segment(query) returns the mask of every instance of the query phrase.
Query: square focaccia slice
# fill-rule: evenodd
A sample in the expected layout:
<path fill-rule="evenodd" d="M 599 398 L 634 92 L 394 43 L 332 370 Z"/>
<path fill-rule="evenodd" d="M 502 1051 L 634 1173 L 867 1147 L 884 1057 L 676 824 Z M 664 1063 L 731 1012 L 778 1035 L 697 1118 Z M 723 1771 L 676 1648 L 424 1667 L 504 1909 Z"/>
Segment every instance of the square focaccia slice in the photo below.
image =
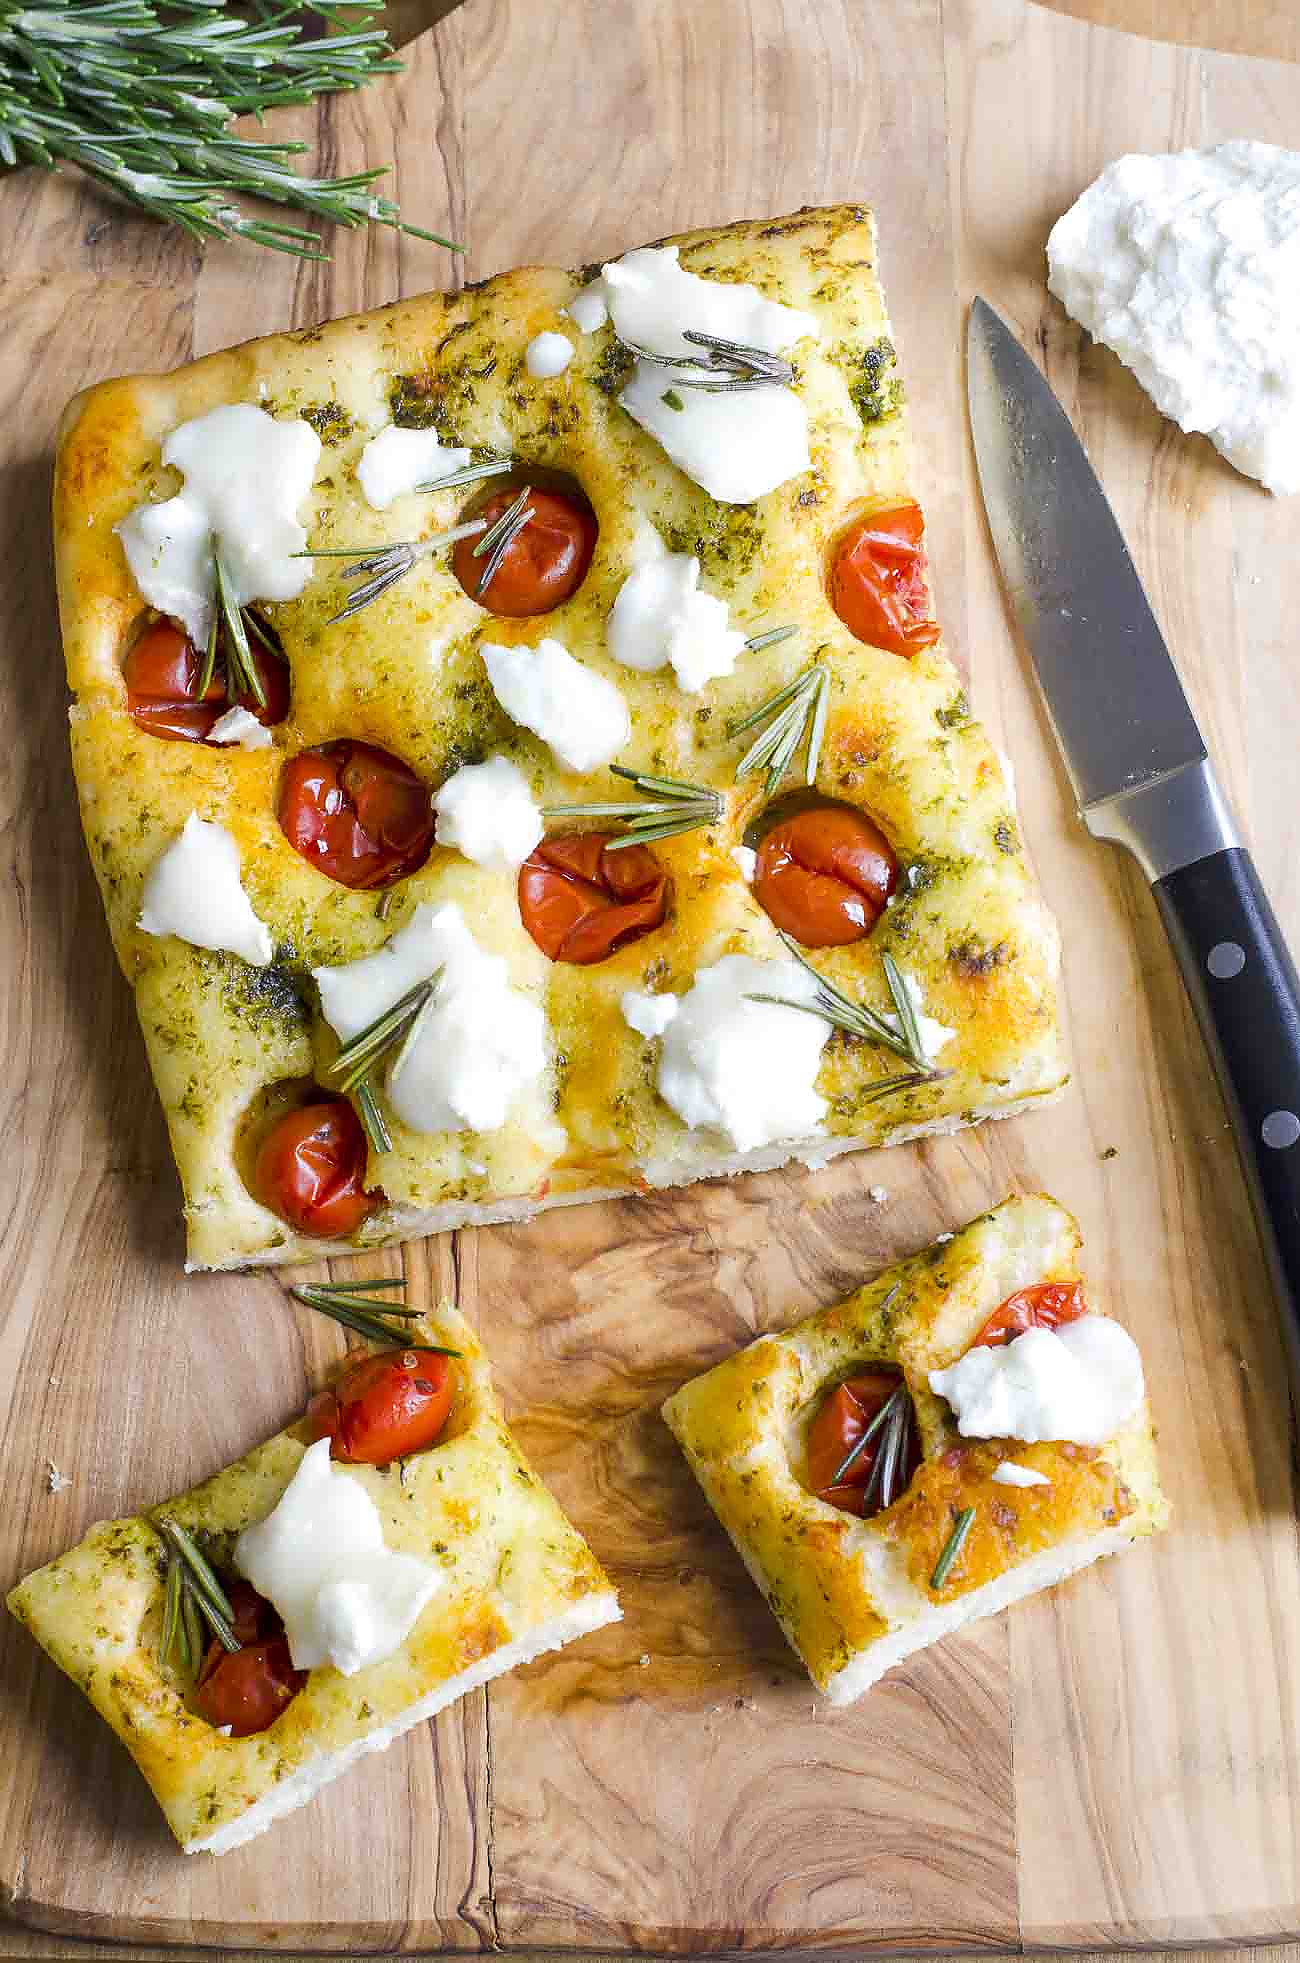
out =
<path fill-rule="evenodd" d="M 872 213 L 843 206 L 701 231 L 581 273 L 531 268 L 91 389 L 66 414 L 53 505 L 75 768 L 85 829 L 119 959 L 132 985 L 182 1181 L 191 1266 L 293 1259 L 635 1190 L 895 1141 L 1009 1113 L 1062 1087 L 1056 932 L 1027 867 L 1008 774 L 971 711 L 932 615 L 893 339 L 878 278 Z M 393 1010 L 367 1079 L 333 1069 L 339 1049 Z M 340 1085 L 348 1091 L 301 1164 L 293 1132 Z M 778 928 L 838 994 L 830 1020 L 806 1016 L 815 985 Z"/>
<path fill-rule="evenodd" d="M 307 1424 L 293 1425 L 198 1487 L 142 1516 L 100 1523 L 73 1550 L 25 1578 L 8 1597 L 8 1606 L 111 1726 L 141 1769 L 184 1851 L 221 1853 L 240 1845 L 307 1801 L 352 1764 L 488 1680 L 619 1618 L 616 1595 L 589 1549 L 521 1456 L 499 1410 L 484 1355 L 464 1320 L 448 1307 L 413 1327 L 412 1342 L 451 1345 L 453 1398 L 438 1441 L 388 1464 L 334 1464 L 325 1445 L 307 1470 L 313 1482 L 281 1536 L 314 1560 L 312 1526 L 340 1562 L 333 1594 L 285 1597 L 293 1659 L 250 1625 L 233 1679 L 205 1699 L 183 1635 L 163 1652 L 169 1550 L 157 1523 L 178 1523 L 231 1592 L 238 1588 L 235 1545 L 243 1530 L 271 1515 L 292 1485 L 298 1494 L 311 1445 Z M 291 1673 L 333 1613 L 333 1662 Z M 376 1591 L 357 1621 L 338 1593 L 369 1576 Z M 216 1717 L 243 1711 L 271 1721 L 246 1735 L 226 1735 Z M 407 1618 L 427 1594 L 405 1634 L 386 1654 L 384 1615 Z M 375 1514 L 382 1529 L 381 1575 L 360 1543 L 376 1535 Z"/>
<path fill-rule="evenodd" d="M 663 1410 L 706 1496 L 817 1686 L 837 1705 L 852 1702 L 897 1662 L 977 1617 L 995 1612 L 1166 1525 L 1169 1507 L 1158 1483 L 1153 1431 L 1135 1348 L 1079 1280 L 1079 1234 L 1073 1218 L 1046 1195 L 1012 1198 L 955 1234 L 881 1274 L 849 1298 L 778 1335 L 763 1337 L 680 1389 Z M 1050 1413 L 1092 1437 L 1111 1413 L 1126 1412 L 1098 1444 L 1048 1437 Z M 957 1406 L 931 1388 L 931 1377 L 963 1359 L 964 1385 L 943 1379 Z M 1019 1410 L 1019 1436 L 988 1435 Z M 1070 1331 L 1084 1339 L 1077 1355 L 1066 1349 Z"/>

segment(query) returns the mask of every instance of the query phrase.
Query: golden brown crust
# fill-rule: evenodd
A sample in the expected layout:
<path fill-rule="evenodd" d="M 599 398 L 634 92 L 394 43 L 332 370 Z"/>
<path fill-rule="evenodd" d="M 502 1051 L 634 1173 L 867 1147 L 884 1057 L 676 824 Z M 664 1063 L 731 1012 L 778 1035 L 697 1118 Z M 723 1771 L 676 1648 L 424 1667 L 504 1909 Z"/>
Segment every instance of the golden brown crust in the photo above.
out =
<path fill-rule="evenodd" d="M 616 405 L 622 355 L 608 328 L 584 337 L 561 378 L 532 380 L 521 357 L 533 334 L 556 326 L 579 276 L 538 267 L 210 356 L 174 374 L 110 382 L 78 398 L 64 422 L 54 506 L 60 600 L 73 705 L 73 754 L 87 838 L 120 960 L 133 986 L 184 1186 L 192 1262 L 201 1266 L 316 1252 L 253 1200 L 237 1169 L 239 1123 L 261 1088 L 308 1073 L 320 1041 L 306 969 L 374 951 L 421 900 L 454 899 L 548 1014 L 556 1066 L 495 1134 L 424 1137 L 394 1122 L 394 1148 L 370 1167 L 394 1204 L 363 1236 L 384 1239 L 488 1209 L 688 1179 L 728 1154 L 718 1134 L 687 1131 L 654 1092 L 654 1050 L 624 1024 L 618 1002 L 631 985 L 680 990 L 722 953 L 781 951 L 729 853 L 763 797 L 753 778 L 736 792 L 731 776 L 742 746 L 728 727 L 819 654 L 833 678 L 819 789 L 868 808 L 909 870 L 908 889 L 869 942 L 817 958 L 827 972 L 887 1007 L 879 952 L 887 946 L 922 988 L 929 1013 L 957 1031 L 945 1082 L 873 1102 L 870 1088 L 893 1064 L 870 1045 L 829 1045 L 820 1077 L 830 1140 L 872 1143 L 1005 1110 L 1060 1088 L 1064 1074 L 1056 1019 L 1056 930 L 1030 880 L 1007 780 L 940 644 L 908 662 L 854 641 L 829 607 L 824 569 L 830 544 L 863 500 L 913 494 L 892 370 L 873 394 L 863 356 L 889 345 L 869 211 L 843 206 L 685 235 L 681 257 L 693 271 L 744 280 L 818 316 L 822 338 L 800 344 L 798 386 L 809 408 L 814 469 L 750 507 L 722 507 L 693 485 Z M 371 511 L 354 479 L 360 448 L 390 417 L 433 422 L 446 437 L 573 473 L 593 503 L 601 533 L 587 583 L 542 621 L 499 621 L 467 599 L 442 562 L 428 562 L 346 626 L 327 627 L 343 588 L 327 561 L 298 600 L 268 609 L 288 651 L 294 701 L 272 749 L 249 753 L 156 741 L 126 715 L 120 660 L 144 613 L 112 526 L 137 504 L 176 488 L 159 461 L 160 441 L 177 423 L 229 400 L 310 417 L 326 440 L 307 519 L 313 543 L 381 542 L 453 523 L 465 494 L 449 491 Z M 439 848 L 377 919 L 374 894 L 348 893 L 308 867 L 282 839 L 272 808 L 280 761 L 302 747 L 348 734 L 393 749 L 434 788 L 461 762 L 498 749 L 515 758 L 544 803 L 606 797 L 608 777 L 574 778 L 498 710 L 481 664 L 480 640 L 535 642 L 545 632 L 620 686 L 631 707 L 635 735 L 622 761 L 727 789 L 726 821 L 663 846 L 676 904 L 667 927 L 592 969 L 548 964 L 521 927 L 512 881 Z M 670 676 L 618 668 L 604 648 L 604 626 L 642 517 L 702 561 L 703 581 L 747 631 L 793 621 L 799 636 L 743 657 L 734 676 L 686 697 Z M 248 891 L 281 952 L 277 986 L 251 983 L 241 963 L 135 930 L 142 881 L 193 809 L 228 825 L 240 845 Z"/>
<path fill-rule="evenodd" d="M 1111 1534 L 1134 1539 L 1164 1526 L 1168 1509 L 1157 1479 L 1151 1418 L 1146 1406 L 1098 1452 L 1067 1443 L 971 1442 L 958 1436 L 947 1405 L 928 1390 L 928 1373 L 961 1355 L 994 1309 L 1013 1291 L 1036 1282 L 1078 1280 L 1078 1226 L 1055 1202 L 1042 1195 L 1011 1198 L 958 1233 L 877 1276 L 847 1300 L 748 1347 L 682 1387 L 663 1410 L 712 1506 L 811 1674 L 823 1689 L 883 1641 L 923 1626 L 928 1613 L 1009 1576 L 1039 1556 L 1071 1558 Z M 833 1384 L 880 1362 L 900 1367 L 916 1406 L 924 1459 L 903 1496 L 867 1522 L 858 1520 L 821 1500 L 804 1485 L 804 1444 L 808 1426 Z M 973 1506 L 976 1518 L 941 1588 L 931 1582 L 959 1512 Z M 1006 1486 L 990 1477 L 1003 1458 L 1037 1470 L 1051 1482 L 1046 1486 Z"/>

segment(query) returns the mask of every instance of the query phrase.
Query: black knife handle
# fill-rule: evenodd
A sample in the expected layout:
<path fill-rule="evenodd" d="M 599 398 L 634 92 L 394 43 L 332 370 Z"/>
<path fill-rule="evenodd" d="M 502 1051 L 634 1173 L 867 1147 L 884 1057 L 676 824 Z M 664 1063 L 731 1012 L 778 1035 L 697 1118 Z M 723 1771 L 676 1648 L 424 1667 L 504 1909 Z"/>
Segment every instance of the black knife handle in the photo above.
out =
<path fill-rule="evenodd" d="M 1274 1282 L 1289 1359 L 1293 1396 L 1300 1410 L 1300 979 L 1248 851 L 1236 846 L 1213 853 L 1155 880 L 1152 887 L 1225 1097 Z"/>

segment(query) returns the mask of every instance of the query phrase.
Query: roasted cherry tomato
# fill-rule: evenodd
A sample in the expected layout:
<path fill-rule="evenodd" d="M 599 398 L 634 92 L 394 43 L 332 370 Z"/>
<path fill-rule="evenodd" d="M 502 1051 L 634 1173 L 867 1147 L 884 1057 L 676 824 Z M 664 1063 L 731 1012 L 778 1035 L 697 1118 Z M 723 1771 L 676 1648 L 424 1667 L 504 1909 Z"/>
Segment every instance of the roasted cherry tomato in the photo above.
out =
<path fill-rule="evenodd" d="M 590 832 L 545 839 L 522 865 L 517 888 L 523 922 L 535 942 L 552 960 L 587 966 L 604 960 L 622 946 L 661 926 L 667 911 L 667 875 L 652 850 L 636 844 L 611 850 L 611 835 Z"/>
<path fill-rule="evenodd" d="M 304 1234 L 324 1238 L 347 1238 L 382 1201 L 382 1193 L 364 1190 L 367 1150 L 365 1133 L 353 1109 L 343 1098 L 323 1098 L 285 1113 L 262 1140 L 255 1163 L 254 1189 L 261 1202 Z"/>
<path fill-rule="evenodd" d="M 866 1493 L 888 1423 L 863 1448 L 838 1483 L 834 1477 L 870 1423 L 902 1381 L 897 1374 L 873 1371 L 858 1375 L 840 1384 L 826 1396 L 809 1430 L 806 1455 L 808 1484 L 818 1497 L 844 1511 L 863 1517 L 867 1510 Z M 913 1421 L 909 1407 L 907 1442 L 896 1495 L 909 1482 L 919 1456 Z M 872 1511 L 879 1510 L 879 1491 L 872 1496 Z"/>
<path fill-rule="evenodd" d="M 368 1356 L 348 1370 L 333 1389 L 321 1393 L 309 1404 L 307 1417 L 315 1438 L 329 1437 L 331 1459 L 382 1466 L 432 1445 L 441 1434 L 451 1407 L 454 1384 L 449 1358 L 436 1352 L 413 1349 L 388 1351 Z"/>
<path fill-rule="evenodd" d="M 488 555 L 474 557 L 475 538 L 460 539 L 453 549 L 452 567 L 466 594 L 498 616 L 521 617 L 542 614 L 557 607 L 577 590 L 587 573 L 597 537 L 596 521 L 590 509 L 575 497 L 534 487 L 528 491 L 533 516 L 508 548 L 487 589 L 480 594 L 479 585 L 489 562 Z M 521 485 L 495 492 L 473 515 L 493 525 L 517 498 Z"/>
<path fill-rule="evenodd" d="M 284 768 L 279 787 L 278 818 L 286 838 L 307 862 L 346 887 L 362 890 L 389 885 L 416 870 L 427 857 L 433 841 L 434 819 L 429 791 L 407 765 L 381 748 L 348 739 L 298 753 Z"/>
<path fill-rule="evenodd" d="M 247 1583 L 239 1580 L 228 1587 L 226 1594 L 235 1613 L 234 1633 L 242 1648 L 233 1654 L 215 1640 L 209 1645 L 199 1672 L 193 1700 L 199 1715 L 215 1727 L 230 1726 L 232 1736 L 243 1737 L 268 1729 L 306 1682 L 307 1672 L 294 1670 L 281 1620 L 272 1606 Z"/>
<path fill-rule="evenodd" d="M 872 512 L 855 523 L 838 541 L 832 562 L 831 597 L 836 614 L 859 640 L 906 658 L 935 643 L 941 630 L 930 614 L 926 556 L 921 543 L 925 523 L 919 505 L 909 501 L 896 507 Z"/>
<path fill-rule="evenodd" d="M 1076 1283 L 1043 1283 L 1018 1291 L 1006 1299 L 984 1325 L 971 1347 L 1004 1345 L 1032 1327 L 1053 1329 L 1079 1318 L 1088 1312 L 1081 1285 Z"/>
<path fill-rule="evenodd" d="M 815 948 L 849 944 L 870 934 L 898 881 L 898 864 L 883 834 L 864 813 L 842 806 L 828 804 L 805 809 L 772 825 L 760 841 L 753 881 L 753 895 L 777 926 L 805 946 Z"/>
<path fill-rule="evenodd" d="M 248 692 L 228 700 L 225 661 L 219 658 L 208 688 L 200 702 L 197 691 L 203 665 L 201 656 L 182 629 L 162 619 L 145 632 L 127 654 L 124 667 L 129 712 L 138 725 L 163 739 L 204 742 L 221 716 L 231 707 L 243 707 L 269 727 L 282 721 L 289 711 L 290 682 L 288 665 L 254 642 L 251 653 L 267 700 L 263 706 Z"/>

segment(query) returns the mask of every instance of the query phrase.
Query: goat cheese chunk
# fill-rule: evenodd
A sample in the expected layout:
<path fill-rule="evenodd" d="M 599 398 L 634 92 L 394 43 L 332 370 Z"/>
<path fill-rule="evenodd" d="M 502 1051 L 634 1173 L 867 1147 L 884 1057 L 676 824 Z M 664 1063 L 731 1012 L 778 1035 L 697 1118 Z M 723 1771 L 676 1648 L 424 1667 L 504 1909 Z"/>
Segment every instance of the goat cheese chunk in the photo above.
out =
<path fill-rule="evenodd" d="M 620 1006 L 624 1020 L 632 1030 L 648 1039 L 653 1039 L 662 1036 L 677 1014 L 681 999 L 672 993 L 654 994 L 637 990 L 626 990 L 621 997 Z"/>
<path fill-rule="evenodd" d="M 510 983 L 506 961 L 479 948 L 457 905 L 422 902 L 402 929 L 378 953 L 345 965 L 313 969 L 324 1015 L 344 1045 L 423 980 L 435 979 L 431 998 L 388 1070 L 385 1088 L 393 1110 L 404 1123 L 423 1134 L 463 1131 L 485 1133 L 500 1129 L 521 1092 L 547 1070 L 546 1018 L 538 1004 Z"/>
<path fill-rule="evenodd" d="M 1055 225 L 1048 240 L 1049 286 L 1073 317 L 1131 368 L 1158 408 L 1186 431 L 1204 433 L 1229 462 L 1280 495 L 1300 488 L 1300 154 L 1243 138 L 1213 148 L 1156 155 L 1125 155 L 1110 165 Z"/>
<path fill-rule="evenodd" d="M 248 749 L 258 749 L 270 746 L 272 738 L 270 729 L 247 709 L 237 706 L 226 711 L 211 728 L 207 741 L 226 747 L 232 745 Z"/>
<path fill-rule="evenodd" d="M 236 1540 L 233 1558 L 236 1569 L 276 1608 L 283 1620 L 294 1668 L 305 1670 L 331 1665 L 346 1677 L 389 1656 L 401 1646 L 427 1603 L 444 1582 L 440 1570 L 429 1560 L 387 1548 L 378 1509 L 361 1481 L 331 1460 L 328 1438 L 308 1446 L 284 1494 L 266 1519 L 244 1529 Z"/>
<path fill-rule="evenodd" d="M 731 674 L 746 643 L 744 634 L 730 627 L 727 602 L 699 590 L 700 562 L 694 555 L 670 553 L 653 527 L 646 525 L 639 531 L 634 551 L 634 569 L 620 587 L 607 623 L 607 646 L 614 659 L 627 668 L 652 673 L 671 663 L 678 684 L 685 693 L 698 693 L 711 681 Z"/>
<path fill-rule="evenodd" d="M 498 754 L 481 764 L 460 767 L 433 797 L 437 843 L 457 850 L 474 862 L 496 872 L 515 872 L 542 839 L 545 830 L 542 814 L 521 771 L 508 759 Z"/>
<path fill-rule="evenodd" d="M 1090 1313 L 1056 1330 L 1032 1327 L 1006 1345 L 971 1348 L 950 1366 L 928 1373 L 929 1389 L 949 1401 L 963 1437 L 1016 1438 L 1029 1442 L 1060 1440 L 1091 1446 L 1103 1445 L 1141 1407 L 1145 1391 L 1140 1353 L 1126 1330 L 1109 1318 Z"/>
<path fill-rule="evenodd" d="M 180 835 L 162 852 L 145 881 L 137 927 L 149 936 L 174 936 L 200 948 L 234 953 L 255 966 L 267 966 L 273 958 L 271 934 L 257 916 L 241 884 L 241 860 L 236 841 L 225 827 L 190 814 Z"/>
<path fill-rule="evenodd" d="M 720 503 L 752 503 L 812 467 L 805 406 L 792 389 L 780 383 L 767 383 L 736 393 L 715 393 L 673 386 L 681 377 L 672 369 L 639 359 L 618 400 L 630 416 L 659 443 L 674 464 Z"/>
<path fill-rule="evenodd" d="M 828 1105 L 815 1089 L 822 1051 L 832 1031 L 829 1022 L 802 1009 L 750 998 L 758 993 L 812 1006 L 817 983 L 800 964 L 790 959 L 770 960 L 730 954 L 698 971 L 663 1032 L 657 1075 L 658 1093 L 690 1129 L 706 1127 L 725 1133 L 737 1151 L 748 1152 L 772 1143 L 805 1139 L 820 1132 Z"/>
<path fill-rule="evenodd" d="M 390 425 L 366 443 L 357 465 L 357 479 L 368 504 L 375 510 L 386 511 L 399 497 L 412 493 L 419 487 L 436 485 L 440 480 L 467 466 L 472 459 L 469 449 L 442 446 L 436 429 L 409 429 Z"/>
<path fill-rule="evenodd" d="M 596 280 L 578 292 L 568 304 L 567 313 L 582 334 L 588 335 L 598 331 L 607 324 L 609 315 L 603 282 Z"/>
<path fill-rule="evenodd" d="M 176 427 L 162 443 L 162 463 L 181 472 L 185 483 L 176 498 L 138 507 L 115 526 L 142 597 L 161 612 L 180 620 L 197 646 L 206 646 L 215 602 L 214 545 L 220 552 L 235 603 L 291 600 L 301 595 L 310 573 L 310 560 L 295 557 L 306 545 L 307 534 L 297 517 L 314 479 L 322 445 L 313 428 L 298 416 L 280 422 L 253 404 L 226 404 Z"/>
<path fill-rule="evenodd" d="M 699 356 L 701 348 L 684 338 L 687 329 L 775 354 L 788 349 L 801 339 L 820 335 L 819 324 L 813 314 L 766 299 L 752 284 L 716 280 L 692 274 L 679 265 L 679 247 L 637 248 L 602 267 L 601 283 L 616 335 L 629 347 L 666 358 Z"/>
<path fill-rule="evenodd" d="M 562 333 L 547 331 L 534 336 L 527 345 L 525 352 L 525 366 L 529 375 L 539 379 L 548 379 L 559 375 L 569 366 L 574 354 L 573 344 Z"/>
<path fill-rule="evenodd" d="M 583 775 L 609 763 L 631 738 L 631 721 L 626 701 L 614 683 L 584 667 L 556 640 L 544 638 L 536 648 L 483 643 L 481 652 L 494 693 L 508 716 L 546 742 L 561 765 Z"/>
<path fill-rule="evenodd" d="M 991 1475 L 992 1482 L 1022 1488 L 1050 1485 L 1051 1481 L 1037 1469 L 1010 1461 L 1002 1461 L 994 1469 Z"/>

